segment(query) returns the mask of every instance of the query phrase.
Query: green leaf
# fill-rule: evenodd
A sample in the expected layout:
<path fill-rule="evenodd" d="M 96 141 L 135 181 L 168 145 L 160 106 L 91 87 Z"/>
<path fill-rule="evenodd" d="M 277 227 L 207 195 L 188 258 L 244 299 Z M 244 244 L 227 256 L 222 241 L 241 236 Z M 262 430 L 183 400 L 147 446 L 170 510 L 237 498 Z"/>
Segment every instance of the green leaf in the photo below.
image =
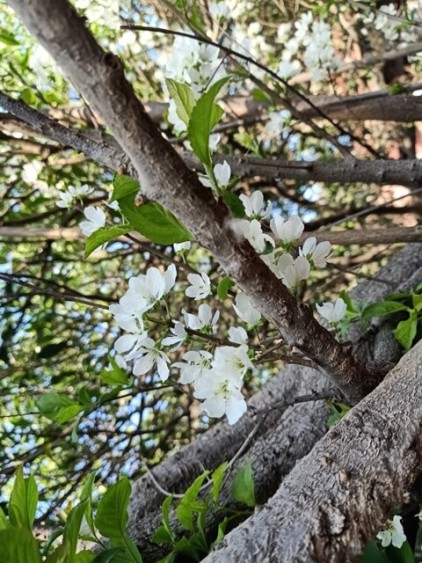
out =
<path fill-rule="evenodd" d="M 409 319 L 405 320 L 399 322 L 396 328 L 393 333 L 397 341 L 402 345 L 405 350 L 409 350 L 412 346 L 413 341 L 415 338 L 417 331 L 417 326 L 418 322 L 416 317 L 413 314 Z"/>
<path fill-rule="evenodd" d="M 232 213 L 235 218 L 245 218 L 245 211 L 244 206 L 238 195 L 233 192 L 229 191 L 225 191 L 222 195 L 223 200 L 228 208 L 230 209 Z"/>
<path fill-rule="evenodd" d="M 420 294 L 412 293 L 412 304 L 414 309 L 418 312 L 421 310 L 422 310 L 422 294 Z"/>
<path fill-rule="evenodd" d="M 59 424 L 67 422 L 84 410 L 84 407 L 78 403 L 70 399 L 64 395 L 61 395 L 51 392 L 44 395 L 36 401 L 36 405 L 42 414 L 51 420 Z"/>
<path fill-rule="evenodd" d="M 166 79 L 166 84 L 170 95 L 176 105 L 176 111 L 179 118 L 188 126 L 190 117 L 193 109 L 196 105 L 196 101 L 192 90 L 185 84 L 172 79 Z"/>
<path fill-rule="evenodd" d="M 392 563 L 414 563 L 414 558 L 412 550 L 408 541 L 405 541 L 401 547 L 397 548 L 391 545 L 386 548 L 385 551 L 389 561 Z"/>
<path fill-rule="evenodd" d="M 68 516 L 64 529 L 63 534 L 63 543 L 69 546 L 69 554 L 72 556 L 76 554 L 77 545 L 79 537 L 79 534 L 84 514 L 88 506 L 88 499 L 85 499 L 72 509 Z"/>
<path fill-rule="evenodd" d="M 359 563 L 390 563 L 388 558 L 378 546 L 375 542 L 369 542 L 366 546 L 363 554 L 361 558 Z"/>
<path fill-rule="evenodd" d="M 93 563 L 116 563 L 122 561 L 128 563 L 132 563 L 131 561 L 125 553 L 125 550 L 120 547 L 113 547 L 106 550 L 97 555 L 93 561 Z"/>
<path fill-rule="evenodd" d="M 248 461 L 245 466 L 238 471 L 235 476 L 232 485 L 232 495 L 235 501 L 245 504 L 250 507 L 254 507 L 256 504 L 252 465 L 250 461 Z"/>
<path fill-rule="evenodd" d="M 129 201 L 128 198 L 121 198 L 119 202 L 120 209 L 131 225 L 132 228 L 153 242 L 160 244 L 167 245 L 184 242 L 193 239 L 189 232 L 177 219 L 174 215 L 167 211 L 158 202 L 149 202 L 136 207 L 133 201 Z"/>
<path fill-rule="evenodd" d="M 80 552 L 74 557 L 74 562 L 77 563 L 91 563 L 94 561 L 96 554 L 89 550 L 84 550 Z"/>
<path fill-rule="evenodd" d="M 124 477 L 108 489 L 98 504 L 95 520 L 95 524 L 101 535 L 110 539 L 118 547 L 125 547 L 125 532 L 128 519 L 127 508 L 131 491 L 131 487 L 128 478 Z"/>
<path fill-rule="evenodd" d="M 213 483 L 211 493 L 212 498 L 216 504 L 217 503 L 223 482 L 225 472 L 228 466 L 228 462 L 224 462 L 214 470 L 211 476 Z"/>
<path fill-rule="evenodd" d="M 214 541 L 211 546 L 212 548 L 216 546 L 225 536 L 226 529 L 229 522 L 229 518 L 225 517 L 219 524 L 218 526 L 218 530 L 216 539 Z"/>
<path fill-rule="evenodd" d="M 345 403 L 328 401 L 328 399 L 326 402 L 331 411 L 331 413 L 327 420 L 327 424 L 328 428 L 332 427 L 339 421 L 343 418 L 345 414 L 349 411 L 351 407 Z"/>
<path fill-rule="evenodd" d="M 21 93 L 19 97 L 25 104 L 32 106 L 36 105 L 37 101 L 37 98 L 33 90 L 29 88 L 24 88 Z"/>
<path fill-rule="evenodd" d="M 386 315 L 400 311 L 407 311 L 409 308 L 402 304 L 395 301 L 382 301 L 377 303 L 371 304 L 364 308 L 361 315 L 363 319 L 374 317 L 378 317 Z"/>
<path fill-rule="evenodd" d="M 0 530 L 0 563 L 41 563 L 41 558 L 38 543 L 27 528 L 12 527 L 5 530 Z"/>
<path fill-rule="evenodd" d="M 95 472 L 89 474 L 82 488 L 80 498 L 82 502 L 85 498 L 88 502 L 85 513 L 85 519 L 92 533 L 95 534 L 94 517 L 92 511 L 92 490 L 94 486 L 95 476 Z"/>
<path fill-rule="evenodd" d="M 0 32 L 0 43 L 3 43 L 4 45 L 11 46 L 16 46 L 20 45 L 20 42 L 14 37 L 13 33 L 10 32 L 4 29 L 3 28 Z"/>
<path fill-rule="evenodd" d="M 0 531 L 6 529 L 10 526 L 10 524 L 3 510 L 0 505 Z"/>
<path fill-rule="evenodd" d="M 339 295 L 343 300 L 346 304 L 347 307 L 347 311 L 351 313 L 357 313 L 359 312 L 357 304 L 354 300 L 353 301 L 345 290 L 342 290 Z"/>
<path fill-rule="evenodd" d="M 164 526 L 165 525 L 161 525 L 154 533 L 151 539 L 152 542 L 158 544 L 172 544 L 174 543 L 172 535 L 170 535 L 168 531 Z"/>
<path fill-rule="evenodd" d="M 93 232 L 86 240 L 85 245 L 85 252 L 84 256 L 86 258 L 95 250 L 102 245 L 108 242 L 121 236 L 126 234 L 132 230 L 131 225 L 116 225 L 111 227 L 102 227 Z"/>
<path fill-rule="evenodd" d="M 100 372 L 99 376 L 104 383 L 112 385 L 127 385 L 129 382 L 129 377 L 126 371 L 121 368 L 111 370 L 107 371 Z"/>
<path fill-rule="evenodd" d="M 23 467 L 21 464 L 16 471 L 16 476 L 9 503 L 9 516 L 11 525 L 18 528 L 25 528 L 32 531 L 38 499 L 38 492 L 34 477 L 30 476 L 25 479 L 23 475 Z"/>
<path fill-rule="evenodd" d="M 225 276 L 225 277 L 221 279 L 218 285 L 217 289 L 217 293 L 219 297 L 219 298 L 223 300 L 227 298 L 229 289 L 235 285 L 231 278 L 227 276 Z"/>
<path fill-rule="evenodd" d="M 110 202 L 116 201 L 120 199 L 124 198 L 130 195 L 134 195 L 139 192 L 140 188 L 140 183 L 128 176 L 116 174 L 113 181 L 113 193 Z"/>
<path fill-rule="evenodd" d="M 60 544 L 46 559 L 46 563 L 69 563 L 69 561 L 73 562 L 70 558 L 69 550 L 69 546 L 66 544 Z"/>
<path fill-rule="evenodd" d="M 198 501 L 197 498 L 203 483 L 210 472 L 206 471 L 199 476 L 198 476 L 189 488 L 185 492 L 176 510 L 176 515 L 181 525 L 189 531 L 193 531 L 193 518 L 194 512 L 198 512 L 204 509 L 205 505 L 204 501 Z"/>
<path fill-rule="evenodd" d="M 230 77 L 224 77 L 211 86 L 199 99 L 192 111 L 189 122 L 188 129 L 188 138 L 195 154 L 205 166 L 212 167 L 211 159 L 209 147 L 209 137 L 213 128 L 219 121 L 223 115 L 224 111 L 221 107 L 214 103 L 215 99 L 222 87 L 226 84 Z"/>

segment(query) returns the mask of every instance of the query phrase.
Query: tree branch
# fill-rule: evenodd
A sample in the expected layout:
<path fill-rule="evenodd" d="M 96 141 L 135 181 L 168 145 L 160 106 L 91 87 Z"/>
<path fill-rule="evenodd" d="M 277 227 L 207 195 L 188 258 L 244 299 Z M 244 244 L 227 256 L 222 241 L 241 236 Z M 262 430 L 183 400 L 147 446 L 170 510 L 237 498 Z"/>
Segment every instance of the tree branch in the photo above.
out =
<path fill-rule="evenodd" d="M 174 149 L 161 135 L 149 117 L 124 76 L 123 65 L 118 57 L 103 50 L 85 26 L 84 21 L 65 0 L 10 0 L 9 4 L 15 9 L 31 33 L 49 51 L 75 86 L 104 120 L 134 166 L 146 196 L 159 202 L 185 224 L 197 240 L 212 253 L 223 269 L 249 297 L 262 314 L 275 325 L 287 344 L 295 347 L 315 362 L 353 403 L 357 401 L 377 385 L 383 376 L 375 369 L 369 370 L 316 322 L 310 308 L 299 304 L 288 290 L 259 258 L 246 240 L 238 241 L 231 228 L 232 219 L 224 203 L 215 200 L 211 190 L 204 189 L 194 172 L 189 169 Z"/>

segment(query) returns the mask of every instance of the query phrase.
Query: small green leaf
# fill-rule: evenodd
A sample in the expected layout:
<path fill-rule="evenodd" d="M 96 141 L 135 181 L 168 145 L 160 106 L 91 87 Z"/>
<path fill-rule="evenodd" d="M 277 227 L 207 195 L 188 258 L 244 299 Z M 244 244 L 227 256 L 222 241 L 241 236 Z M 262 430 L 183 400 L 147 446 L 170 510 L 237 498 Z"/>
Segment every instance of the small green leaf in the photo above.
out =
<path fill-rule="evenodd" d="M 110 241 L 128 233 L 132 230 L 131 225 L 116 225 L 111 227 L 102 227 L 93 232 L 86 240 L 85 245 L 85 259 L 95 250 L 102 245 Z"/>
<path fill-rule="evenodd" d="M 412 344 L 417 332 L 417 326 L 418 322 L 416 317 L 413 314 L 409 319 L 405 320 L 399 322 L 396 328 L 393 333 L 397 341 L 402 345 L 405 350 L 410 350 Z"/>
<path fill-rule="evenodd" d="M 34 477 L 30 476 L 25 479 L 23 475 L 23 467 L 21 464 L 16 471 L 16 476 L 9 503 L 9 516 L 11 525 L 18 528 L 25 528 L 32 531 L 38 499 L 38 492 Z"/>
<path fill-rule="evenodd" d="M 158 544 L 172 544 L 174 543 L 173 538 L 169 533 L 167 529 L 162 525 L 155 531 L 151 539 L 152 542 Z"/>
<path fill-rule="evenodd" d="M 214 541 L 211 546 L 212 548 L 214 547 L 224 538 L 227 526 L 229 522 L 229 518 L 225 517 L 219 524 L 218 526 L 218 530 L 216 539 Z"/>
<path fill-rule="evenodd" d="M 228 208 L 230 209 L 232 213 L 235 218 L 245 218 L 245 211 L 244 206 L 239 196 L 233 192 L 229 191 L 225 191 L 222 195 L 223 200 Z"/>
<path fill-rule="evenodd" d="M 41 563 L 41 555 L 40 555 L 38 543 L 27 528 L 10 527 L 10 528 L 0 531 L 0 563 Z"/>
<path fill-rule="evenodd" d="M 211 86 L 199 99 L 192 111 L 189 122 L 188 129 L 188 137 L 194 152 L 204 165 L 210 167 L 212 166 L 209 145 L 209 137 L 213 127 L 219 122 L 225 110 L 213 102 L 221 89 L 228 81 L 230 77 L 224 77 Z"/>
<path fill-rule="evenodd" d="M 347 307 L 347 311 L 351 313 L 357 313 L 359 312 L 357 304 L 354 300 L 353 301 L 345 290 L 342 290 L 339 295 L 343 300 L 346 304 Z"/>
<path fill-rule="evenodd" d="M 115 484 L 110 487 L 99 502 L 95 519 L 95 524 L 101 535 L 112 540 L 117 547 L 125 547 L 125 532 L 128 519 L 127 508 L 131 491 L 131 487 L 128 478 L 124 477 Z"/>
<path fill-rule="evenodd" d="M 404 305 L 395 301 L 382 301 L 377 303 L 371 304 L 364 308 L 361 315 L 363 319 L 374 317 L 378 317 L 386 315 L 400 311 L 406 311 L 409 309 Z"/>
<path fill-rule="evenodd" d="M 193 531 L 193 516 L 194 512 L 198 512 L 204 509 L 206 503 L 196 500 L 203 483 L 210 472 L 206 471 L 197 477 L 191 486 L 187 489 L 179 503 L 179 504 L 176 510 L 176 515 L 181 525 L 190 531 Z"/>
<path fill-rule="evenodd" d="M 125 550 L 120 547 L 113 547 L 106 550 L 97 555 L 93 561 L 93 563 L 116 563 L 121 561 L 125 561 L 127 563 L 132 563 L 130 559 L 125 555 Z M 120 558 L 124 557 L 124 559 Z"/>
<path fill-rule="evenodd" d="M 179 118 L 188 126 L 190 117 L 193 109 L 196 105 L 196 101 L 192 90 L 185 84 L 172 79 L 166 79 L 166 84 L 170 95 L 176 105 L 176 111 Z"/>
<path fill-rule="evenodd" d="M 74 557 L 74 563 L 92 563 L 94 560 L 96 556 L 92 551 L 88 550 L 84 550 L 80 552 Z"/>
<path fill-rule="evenodd" d="M 331 411 L 331 413 L 327 420 L 327 424 L 328 428 L 332 427 L 339 421 L 343 418 L 345 414 L 349 411 L 351 407 L 345 403 L 328 401 L 328 399 L 326 402 Z"/>
<path fill-rule="evenodd" d="M 223 482 L 225 472 L 228 466 L 228 462 L 223 462 L 219 467 L 214 470 L 211 476 L 213 483 L 211 493 L 213 501 L 217 503 Z"/>
<path fill-rule="evenodd" d="M 131 198 L 134 199 L 135 194 L 139 192 L 140 188 L 140 183 L 130 177 L 123 175 L 115 175 L 113 182 L 113 193 L 110 202 L 112 202 L 126 197 L 130 195 L 134 197 Z"/>
<path fill-rule="evenodd" d="M 418 312 L 422 310 L 422 294 L 420 294 L 412 293 L 412 304 L 414 309 Z"/>
<path fill-rule="evenodd" d="M 125 198 L 118 201 L 122 212 L 131 224 L 132 228 L 153 242 L 166 245 L 188 241 L 192 238 L 188 230 L 178 221 L 174 215 L 164 209 L 161 205 L 156 202 L 150 202 L 136 207 L 133 202 L 129 203 Z"/>
<path fill-rule="evenodd" d="M 70 399 L 64 395 L 61 395 L 51 392 L 44 395 L 36 401 L 36 405 L 42 414 L 51 420 L 59 424 L 67 422 L 84 410 L 84 407 L 78 403 Z"/>
<path fill-rule="evenodd" d="M 80 496 L 81 501 L 86 499 L 88 502 L 85 513 L 85 518 L 91 532 L 95 535 L 95 529 L 93 516 L 92 503 L 92 492 L 95 479 L 95 472 L 89 474 L 82 488 Z"/>
<path fill-rule="evenodd" d="M 412 550 L 408 541 L 405 541 L 399 549 L 391 545 L 386 548 L 385 551 L 389 561 L 392 563 L 414 563 L 414 558 Z"/>
<path fill-rule="evenodd" d="M 217 293 L 220 299 L 224 300 L 228 297 L 228 293 L 229 289 L 235 285 L 231 278 L 227 276 L 225 276 L 225 277 L 221 279 L 218 285 L 217 289 Z"/>
<path fill-rule="evenodd" d="M 0 505 L 0 531 L 6 529 L 10 526 L 10 524 L 3 510 Z"/>
<path fill-rule="evenodd" d="M 79 537 L 79 534 L 84 514 L 88 506 L 88 499 L 85 499 L 72 509 L 68 516 L 64 529 L 63 534 L 63 543 L 69 546 L 69 554 L 72 556 L 76 554 L 77 545 Z"/>
<path fill-rule="evenodd" d="M 104 371 L 99 374 L 99 376 L 104 383 L 111 385 L 127 385 L 129 382 L 129 377 L 126 371 L 121 368 L 117 368 L 112 370 Z"/>
<path fill-rule="evenodd" d="M 14 36 L 12 33 L 4 29 L 0 31 L 0 43 L 3 43 L 4 45 L 11 46 L 18 46 L 20 43 Z"/>
<path fill-rule="evenodd" d="M 250 507 L 254 507 L 256 504 L 252 465 L 250 461 L 248 461 L 245 466 L 238 471 L 235 476 L 232 485 L 232 495 L 235 501 L 245 504 Z"/>
<path fill-rule="evenodd" d="M 36 105 L 37 101 L 37 98 L 33 90 L 29 88 L 24 88 L 21 93 L 20 95 L 20 99 L 25 103 L 28 105 L 32 106 Z"/>
<path fill-rule="evenodd" d="M 391 563 L 386 555 L 381 550 L 376 543 L 372 541 L 367 544 L 365 548 L 364 552 L 360 560 L 359 559 L 359 563 Z"/>

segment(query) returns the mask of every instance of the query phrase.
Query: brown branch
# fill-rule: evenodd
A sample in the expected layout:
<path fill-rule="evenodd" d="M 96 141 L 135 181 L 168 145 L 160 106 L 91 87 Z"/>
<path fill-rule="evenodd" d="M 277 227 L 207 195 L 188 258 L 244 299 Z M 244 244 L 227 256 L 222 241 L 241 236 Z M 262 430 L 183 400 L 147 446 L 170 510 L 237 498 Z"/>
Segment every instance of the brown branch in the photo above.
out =
<path fill-rule="evenodd" d="M 316 322 L 309 307 L 299 304 L 288 290 L 259 258 L 247 241 L 237 239 L 231 228 L 232 218 L 223 203 L 215 200 L 211 190 L 204 189 L 194 172 L 189 169 L 177 153 L 156 128 L 124 76 L 123 65 L 118 57 L 103 50 L 85 26 L 84 21 L 65 0 L 10 0 L 9 4 L 15 9 L 28 29 L 56 60 L 71 81 L 108 126 L 136 169 L 143 191 L 149 198 L 159 202 L 185 224 L 195 238 L 212 253 L 223 269 L 250 298 L 263 315 L 275 325 L 286 343 L 297 348 L 304 355 L 316 362 L 351 401 L 357 401 L 377 385 L 383 375 L 375 370 L 371 371 L 350 353 L 326 330 Z"/>

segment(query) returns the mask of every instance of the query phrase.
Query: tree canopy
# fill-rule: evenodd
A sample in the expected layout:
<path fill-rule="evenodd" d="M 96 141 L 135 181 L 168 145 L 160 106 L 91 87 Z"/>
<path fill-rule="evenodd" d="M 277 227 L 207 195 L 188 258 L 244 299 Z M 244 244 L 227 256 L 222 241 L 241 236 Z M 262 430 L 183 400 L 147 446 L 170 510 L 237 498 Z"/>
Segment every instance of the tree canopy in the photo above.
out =
<path fill-rule="evenodd" d="M 346 561 L 365 553 L 366 561 L 421 560 L 405 514 L 418 521 L 420 493 L 416 484 L 422 456 L 418 436 L 421 427 L 420 394 L 422 283 L 421 267 L 422 119 L 422 8 L 418 0 L 380 1 L 166 1 L 11 0 L 0 5 L 0 56 L 1 266 L 0 272 L 1 474 L 0 534 L 10 548 L 0 561 L 101 561 L 95 553 L 77 546 L 79 536 L 109 538 L 107 561 L 210 560 Z M 31 535 L 33 521 L 41 530 L 57 530 L 66 522 L 63 535 L 41 551 Z M 126 530 L 130 485 L 139 479 L 133 493 L 127 534 Z M 382 433 L 376 422 L 383 419 L 388 428 Z M 78 531 L 84 518 L 90 531 Z"/>

